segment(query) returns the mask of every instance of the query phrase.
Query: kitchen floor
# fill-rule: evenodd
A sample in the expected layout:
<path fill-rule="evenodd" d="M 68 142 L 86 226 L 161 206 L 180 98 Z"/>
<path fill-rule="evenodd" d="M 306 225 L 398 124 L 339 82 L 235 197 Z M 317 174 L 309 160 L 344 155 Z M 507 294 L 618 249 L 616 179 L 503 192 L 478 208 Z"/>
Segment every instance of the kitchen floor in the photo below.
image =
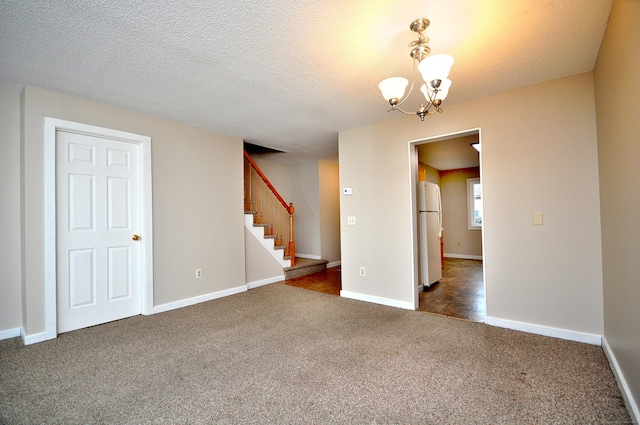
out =
<path fill-rule="evenodd" d="M 420 293 L 420 301 L 418 310 L 479 322 L 484 322 L 486 314 L 485 309 L 485 294 L 483 278 L 483 264 L 481 260 L 476 260 L 445 258 L 444 263 L 443 276 L 441 280 Z"/>
<path fill-rule="evenodd" d="M 485 296 L 483 278 L 483 266 L 481 260 L 472 260 L 445 258 L 443 273 L 443 278 L 437 283 L 420 293 L 420 304 L 418 310 L 453 317 L 480 322 L 485 322 Z M 335 295 L 339 295 L 341 287 L 341 272 L 340 267 L 332 267 L 325 271 L 284 281 L 285 284 L 302 288 Z"/>

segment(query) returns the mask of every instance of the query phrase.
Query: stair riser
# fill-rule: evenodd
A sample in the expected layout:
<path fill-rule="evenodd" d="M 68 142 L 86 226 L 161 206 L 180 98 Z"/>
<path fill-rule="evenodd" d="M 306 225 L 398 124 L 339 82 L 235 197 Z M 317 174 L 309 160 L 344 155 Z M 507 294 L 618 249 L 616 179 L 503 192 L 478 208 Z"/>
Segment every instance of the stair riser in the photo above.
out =
<path fill-rule="evenodd" d="M 326 264 L 322 264 L 318 265 L 315 265 L 308 267 L 299 268 L 290 270 L 285 272 L 285 280 L 287 280 L 299 277 L 321 272 L 326 271 Z"/>

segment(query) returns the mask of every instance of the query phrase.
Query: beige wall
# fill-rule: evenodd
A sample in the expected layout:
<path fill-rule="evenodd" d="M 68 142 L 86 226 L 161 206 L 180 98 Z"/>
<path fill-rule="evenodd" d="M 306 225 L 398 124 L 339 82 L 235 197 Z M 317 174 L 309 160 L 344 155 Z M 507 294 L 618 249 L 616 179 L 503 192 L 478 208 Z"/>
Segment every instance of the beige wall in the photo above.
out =
<path fill-rule="evenodd" d="M 320 258 L 321 252 L 320 203 L 318 165 L 318 161 L 313 160 L 290 165 L 291 173 L 289 177 L 292 182 L 292 193 L 291 200 L 294 204 L 295 209 L 294 222 L 296 249 L 296 255 L 301 255 L 314 258 Z"/>
<path fill-rule="evenodd" d="M 24 273 L 23 326 L 29 336 L 44 331 L 43 183 L 43 140 L 44 118 L 51 117 L 146 135 L 152 138 L 154 257 L 154 306 L 160 305 L 245 285 L 243 216 L 241 208 L 243 200 L 242 140 L 93 102 L 27 86 L 23 93 L 24 161 L 22 165 L 24 202 L 24 248 L 23 267 Z M 195 280 L 195 268 L 203 268 L 204 279 Z"/>
<path fill-rule="evenodd" d="M 340 187 L 353 187 L 353 195 L 342 199 L 341 211 L 342 273 L 343 290 L 360 296 L 410 305 L 415 303 L 416 271 L 415 215 L 412 206 L 417 160 L 412 171 L 408 157 L 409 142 L 477 128 L 481 128 L 485 219 L 484 226 L 484 258 L 487 298 L 487 315 L 494 318 L 598 335 L 602 335 L 602 278 L 599 220 L 598 174 L 593 80 L 591 72 L 458 104 L 444 106 L 445 113 L 431 116 L 422 122 L 415 117 L 401 117 L 380 124 L 344 131 L 339 134 Z M 533 226 L 533 212 L 544 212 L 544 226 Z M 346 226 L 346 218 L 351 215 L 357 217 L 357 226 Z M 360 265 L 367 267 L 367 276 L 361 277 L 358 273 Z"/>
<path fill-rule="evenodd" d="M 604 334 L 605 340 L 615 357 L 633 400 L 637 421 L 640 401 L 640 228 L 638 224 L 638 212 L 640 208 L 640 85 L 637 80 L 640 73 L 640 2 L 633 0 L 615 0 L 613 6 L 610 19 L 594 70 L 597 118 L 601 205 L 604 296 Z"/>
<path fill-rule="evenodd" d="M 319 161 L 318 165 L 319 187 L 320 225 L 321 258 L 333 263 L 340 261 L 340 200 L 339 167 L 337 163 L 323 161 Z"/>
<path fill-rule="evenodd" d="M 0 331 L 15 330 L 19 328 L 22 322 L 21 309 L 21 265 L 20 230 L 20 94 L 0 90 Z"/>
<path fill-rule="evenodd" d="M 445 256 L 464 258 L 473 258 L 482 257 L 482 230 L 469 230 L 468 221 L 467 188 L 467 178 L 480 178 L 480 171 L 479 167 L 440 171 L 440 182 L 443 214 L 444 242 L 444 250 Z"/>
<path fill-rule="evenodd" d="M 245 275 L 246 283 L 249 284 L 267 280 L 271 281 L 274 277 L 281 277 L 284 281 L 284 274 L 283 267 L 264 247 L 256 238 L 252 233 L 245 228 Z M 276 251 L 281 254 L 284 251 Z"/>
<path fill-rule="evenodd" d="M 425 170 L 426 176 L 426 181 L 432 183 L 439 185 L 440 185 L 440 171 L 436 169 L 435 168 L 423 163 L 419 163 L 419 167 Z"/>

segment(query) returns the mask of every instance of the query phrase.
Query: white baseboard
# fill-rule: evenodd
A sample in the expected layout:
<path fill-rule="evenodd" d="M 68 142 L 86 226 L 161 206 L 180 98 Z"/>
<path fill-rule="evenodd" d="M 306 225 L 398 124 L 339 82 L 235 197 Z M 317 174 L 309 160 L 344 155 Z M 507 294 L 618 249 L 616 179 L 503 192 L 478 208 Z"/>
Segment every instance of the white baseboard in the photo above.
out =
<path fill-rule="evenodd" d="M 15 328 L 13 329 L 9 329 L 1 331 L 0 332 L 0 340 L 8 339 L 17 337 L 21 336 L 21 329 L 19 328 Z"/>
<path fill-rule="evenodd" d="M 283 274 L 281 275 L 276 276 L 269 278 L 263 279 L 256 281 L 250 282 L 246 285 L 248 289 L 252 289 L 269 284 L 277 282 L 284 281 L 285 279 L 285 275 Z"/>
<path fill-rule="evenodd" d="M 444 256 L 446 258 L 468 259 L 477 260 L 483 260 L 482 256 L 473 255 L 455 254 L 449 254 L 445 253 Z"/>
<path fill-rule="evenodd" d="M 215 292 L 195 297 L 159 305 L 153 307 L 153 314 L 164 312 L 208 301 L 248 291 L 246 285 L 241 286 L 237 287 Z"/>
<path fill-rule="evenodd" d="M 607 341 L 605 335 L 602 338 L 602 344 L 603 350 L 607 358 L 625 402 L 633 423 L 638 423 L 640 420 L 640 411 L 636 402 L 633 398 L 630 389 L 614 354 L 610 346 Z"/>
<path fill-rule="evenodd" d="M 341 265 L 341 261 L 337 261 L 333 262 L 330 262 L 326 264 L 327 268 L 329 268 L 336 267 Z"/>
<path fill-rule="evenodd" d="M 46 332 L 43 332 L 35 334 L 27 335 L 25 330 L 23 329 L 25 328 L 20 328 L 20 335 L 23 341 L 24 345 L 29 345 L 45 341 L 47 340 L 47 336 Z"/>
<path fill-rule="evenodd" d="M 552 337 L 579 342 L 600 346 L 602 342 L 602 335 L 591 334 L 568 330 L 543 326 L 539 325 L 490 317 L 486 317 L 486 324 L 498 327 L 506 328 L 540 335 Z"/>
<path fill-rule="evenodd" d="M 297 253 L 295 254 L 297 258 L 301 258 L 317 260 L 321 260 L 321 257 L 317 255 L 304 254 L 295 252 Z"/>
<path fill-rule="evenodd" d="M 409 310 L 415 310 L 413 303 L 408 302 L 404 302 L 396 300 L 373 296 L 364 294 L 341 290 L 340 292 L 340 296 L 346 298 L 362 301 L 393 307 L 401 308 Z"/>

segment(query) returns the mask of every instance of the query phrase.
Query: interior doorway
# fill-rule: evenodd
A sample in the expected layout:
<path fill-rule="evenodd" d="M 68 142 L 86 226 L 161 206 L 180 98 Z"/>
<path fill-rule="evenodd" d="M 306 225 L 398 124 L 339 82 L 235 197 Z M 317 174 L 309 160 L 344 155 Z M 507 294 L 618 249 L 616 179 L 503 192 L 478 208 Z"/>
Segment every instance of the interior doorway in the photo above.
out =
<path fill-rule="evenodd" d="M 44 250 L 45 254 L 45 295 L 46 339 L 56 338 L 58 333 L 109 321 L 132 314 L 150 314 L 153 309 L 153 250 L 151 174 L 151 137 L 131 133 L 47 117 L 44 132 L 45 202 Z M 68 310 L 92 310 L 88 314 L 71 317 L 65 325 L 66 318 L 60 308 Z M 83 238 L 69 237 L 73 233 L 84 233 L 89 244 Z M 65 160 L 81 167 L 77 169 L 64 166 Z M 96 310 L 93 306 L 106 306 L 103 312 Z M 103 296 L 107 301 L 98 304 L 98 296 Z M 106 227 L 110 234 L 103 233 L 94 236 Z M 64 302 L 59 304 L 60 293 Z"/>
<path fill-rule="evenodd" d="M 484 322 L 486 317 L 486 305 L 483 260 L 482 201 L 481 139 L 480 128 L 446 135 L 413 142 L 410 146 L 414 153 L 413 169 L 415 201 L 414 238 L 417 253 L 414 267 L 417 271 L 416 308 L 423 311 L 480 322 Z M 425 219 L 430 213 L 421 212 L 420 197 L 425 185 L 437 187 L 441 195 L 440 222 L 439 234 L 428 233 L 423 230 Z M 432 250 L 437 248 L 442 275 L 426 277 L 424 270 L 432 266 L 434 256 Z M 419 243 L 429 237 L 430 243 Z"/>

